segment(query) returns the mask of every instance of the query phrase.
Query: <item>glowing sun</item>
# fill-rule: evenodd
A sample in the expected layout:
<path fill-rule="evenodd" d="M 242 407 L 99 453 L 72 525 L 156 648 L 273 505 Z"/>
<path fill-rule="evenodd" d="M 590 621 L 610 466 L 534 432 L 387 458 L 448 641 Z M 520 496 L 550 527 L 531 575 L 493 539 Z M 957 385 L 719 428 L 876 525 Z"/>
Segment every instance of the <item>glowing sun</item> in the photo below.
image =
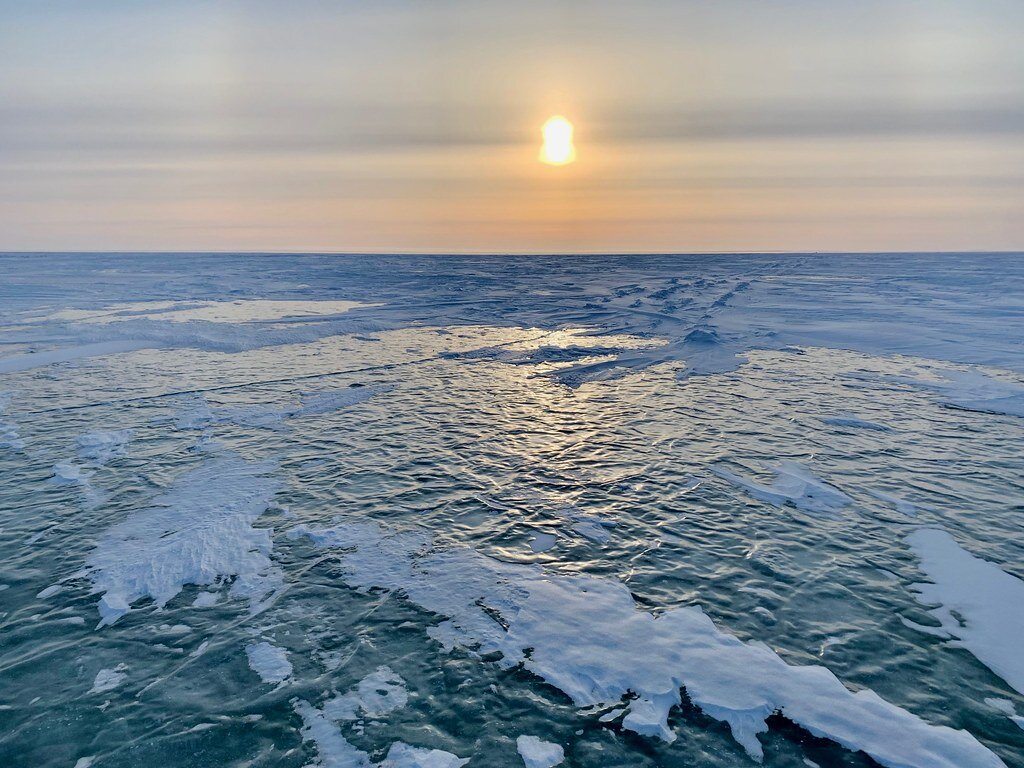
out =
<path fill-rule="evenodd" d="M 564 165 L 574 162 L 576 154 L 573 142 L 573 124 L 563 116 L 557 115 L 548 119 L 542 127 L 543 143 L 540 154 L 540 161 L 550 165 Z"/>

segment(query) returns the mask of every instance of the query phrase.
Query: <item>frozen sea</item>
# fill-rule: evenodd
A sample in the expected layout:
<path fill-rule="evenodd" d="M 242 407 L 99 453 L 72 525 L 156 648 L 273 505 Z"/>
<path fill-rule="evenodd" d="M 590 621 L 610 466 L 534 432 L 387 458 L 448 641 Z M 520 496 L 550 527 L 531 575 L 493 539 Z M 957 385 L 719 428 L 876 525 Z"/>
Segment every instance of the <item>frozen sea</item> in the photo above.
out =
<path fill-rule="evenodd" d="M 0 254 L 0 766 L 85 768 L 455 766 L 891 766 L 906 768 L 1024 765 L 1024 254 L 534 257 Z"/>

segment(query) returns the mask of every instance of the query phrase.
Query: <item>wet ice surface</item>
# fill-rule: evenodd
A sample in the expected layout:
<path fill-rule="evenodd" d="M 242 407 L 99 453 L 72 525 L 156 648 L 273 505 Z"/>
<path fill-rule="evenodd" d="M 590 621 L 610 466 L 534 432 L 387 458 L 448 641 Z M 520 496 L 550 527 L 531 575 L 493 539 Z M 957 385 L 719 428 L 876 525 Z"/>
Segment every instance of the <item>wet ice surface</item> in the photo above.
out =
<path fill-rule="evenodd" d="M 930 257 L 796 256 L 516 259 L 385 257 L 0 257 L 0 699 L 0 763 L 43 765 L 431 766 L 547 764 L 561 748 L 565 765 L 734 766 L 872 765 L 1024 766 L 1021 558 L 1024 269 L 1020 255 Z"/>

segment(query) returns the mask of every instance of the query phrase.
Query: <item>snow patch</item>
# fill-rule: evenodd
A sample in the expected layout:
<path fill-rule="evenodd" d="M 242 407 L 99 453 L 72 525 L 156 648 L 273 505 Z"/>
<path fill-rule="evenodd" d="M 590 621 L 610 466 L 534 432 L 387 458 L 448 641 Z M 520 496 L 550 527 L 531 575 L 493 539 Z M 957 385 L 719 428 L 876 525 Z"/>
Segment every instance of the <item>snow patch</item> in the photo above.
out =
<path fill-rule="evenodd" d="M 281 683 L 292 675 L 293 668 L 284 649 L 265 641 L 247 645 L 245 650 L 247 655 L 250 668 L 266 683 Z"/>
<path fill-rule="evenodd" d="M 521 735 L 516 739 L 517 750 L 522 758 L 526 768 L 553 768 L 564 761 L 564 751 L 560 745 L 542 740 L 535 736 L 529 735 Z"/>
<path fill-rule="evenodd" d="M 127 665 L 122 663 L 111 669 L 102 669 L 97 673 L 92 687 L 88 693 L 104 693 L 118 688 L 127 678 L 126 670 L 128 669 Z"/>
<path fill-rule="evenodd" d="M 369 718 L 379 718 L 395 710 L 405 707 L 409 699 L 405 680 L 387 666 L 380 666 L 372 673 L 363 678 L 352 691 L 335 697 L 327 701 L 322 709 L 331 721 L 354 721 L 362 715 Z"/>
<path fill-rule="evenodd" d="M 500 654 L 503 667 L 519 665 L 566 693 L 578 707 L 609 709 L 635 694 L 622 727 L 670 740 L 676 736 L 666 724 L 671 707 L 680 704 L 680 688 L 685 687 L 691 702 L 711 717 L 728 723 L 736 740 L 755 758 L 762 756 L 757 734 L 767 729 L 766 719 L 777 711 L 816 736 L 831 739 L 848 748 L 864 751 L 881 764 L 903 768 L 961 768 L 966 765 L 1001 767 L 1001 761 L 968 733 L 930 724 L 867 690 L 852 692 L 824 666 L 790 666 L 764 644 L 744 642 L 720 630 L 698 606 L 677 608 L 655 615 L 638 609 L 625 585 L 611 579 L 551 574 L 536 566 L 504 563 L 466 548 L 434 548 L 430 535 L 418 531 L 388 532 L 374 522 L 341 522 L 329 527 L 298 526 L 290 536 L 308 535 L 318 546 L 348 549 L 339 560 L 347 583 L 356 588 L 399 591 L 415 604 L 445 619 L 427 633 L 449 647 L 459 646 L 477 654 Z"/>
<path fill-rule="evenodd" d="M 933 583 L 912 584 L 920 603 L 932 607 L 927 611 L 941 623 L 941 633 L 956 640 L 955 645 L 964 648 L 1017 691 L 1024 694 L 1024 655 L 1021 651 L 1021 642 L 1024 637 L 1024 582 L 1000 569 L 997 565 L 971 554 L 958 545 L 950 534 L 942 530 L 925 528 L 914 531 L 905 539 L 920 561 L 921 569 Z"/>
<path fill-rule="evenodd" d="M 464 759 L 443 750 L 414 747 L 402 742 L 395 742 L 391 746 L 385 759 L 378 765 L 382 768 L 459 768 L 469 762 L 469 759 Z"/>
<path fill-rule="evenodd" d="M 169 490 L 157 497 L 148 508 L 131 513 L 127 519 L 104 532 L 87 560 L 86 572 L 93 582 L 92 592 L 103 594 L 98 606 L 101 619 L 99 626 L 111 624 L 127 613 L 135 602 L 148 596 L 161 608 L 181 591 L 185 584 L 210 585 L 225 577 L 236 577 L 229 594 L 256 602 L 280 585 L 282 576 L 269 560 L 272 549 L 271 529 L 253 527 L 253 523 L 269 506 L 279 484 L 267 476 L 275 467 L 269 463 L 251 463 L 232 456 L 216 458 L 178 477 Z"/>

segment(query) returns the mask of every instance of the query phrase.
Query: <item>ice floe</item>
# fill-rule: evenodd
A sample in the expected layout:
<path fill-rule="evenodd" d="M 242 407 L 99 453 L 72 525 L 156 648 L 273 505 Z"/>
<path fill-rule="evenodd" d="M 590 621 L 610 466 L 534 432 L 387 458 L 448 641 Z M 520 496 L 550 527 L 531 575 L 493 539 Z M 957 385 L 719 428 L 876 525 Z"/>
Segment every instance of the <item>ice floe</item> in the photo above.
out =
<path fill-rule="evenodd" d="M 913 585 L 918 601 L 929 608 L 927 612 L 942 624 L 939 630 L 907 622 L 910 626 L 954 639 L 955 646 L 964 648 L 1018 692 L 1024 694 L 1024 654 L 1020 651 L 1024 636 L 1024 582 L 1000 569 L 996 564 L 975 556 L 961 547 L 947 531 L 923 527 L 907 535 L 906 541 L 920 561 L 920 568 L 932 582 Z"/>
<path fill-rule="evenodd" d="M 281 576 L 269 558 L 272 550 L 271 530 L 252 526 L 258 517 L 269 507 L 279 483 L 267 476 L 275 467 L 269 463 L 252 463 L 233 456 L 216 457 L 178 477 L 169 489 L 154 500 L 149 507 L 129 514 L 128 518 L 102 533 L 87 560 L 85 574 L 92 580 L 92 592 L 103 594 L 99 602 L 100 626 L 111 624 L 129 611 L 133 603 L 149 596 L 159 608 L 178 594 L 185 584 L 210 585 L 221 579 L 235 577 L 229 594 L 256 602 L 280 585 Z"/>
<path fill-rule="evenodd" d="M 111 669 L 102 669 L 96 674 L 92 688 L 89 691 L 90 694 L 97 693 L 104 693 L 118 688 L 127 678 L 127 665 L 122 663 Z"/>
<path fill-rule="evenodd" d="M 756 499 L 780 507 L 791 505 L 805 511 L 822 514 L 835 514 L 853 501 L 845 493 L 815 477 L 809 470 L 795 462 L 786 461 L 773 470 L 777 477 L 771 486 L 764 486 L 739 476 L 732 472 L 720 467 L 713 467 L 712 471 L 720 477 L 738 487 L 743 489 Z"/>
<path fill-rule="evenodd" d="M 766 718 L 777 712 L 819 737 L 829 738 L 850 749 L 863 751 L 883 765 L 905 768 L 958 768 L 1002 765 L 1001 761 L 967 732 L 930 724 L 867 690 L 850 691 L 826 667 L 789 665 L 764 644 L 744 642 L 718 628 L 697 605 L 673 609 L 656 616 L 638 608 L 624 584 L 609 579 L 553 574 L 535 566 L 505 563 L 464 548 L 434 548 L 430 535 L 419 531 L 390 532 L 371 522 L 342 522 L 326 527 L 297 526 L 289 535 L 310 537 L 318 546 L 342 549 L 340 560 L 346 582 L 355 588 L 393 590 L 444 619 L 427 634 L 448 647 L 459 646 L 477 654 L 500 654 L 504 667 L 519 665 L 566 693 L 578 707 L 613 707 L 633 695 L 622 727 L 671 741 L 676 737 L 667 722 L 670 710 L 681 702 L 680 688 L 708 716 L 726 722 L 750 756 L 760 760 L 762 752 L 757 734 L 767 730 Z"/>
<path fill-rule="evenodd" d="M 246 646 L 245 650 L 247 655 L 250 668 L 266 683 L 280 683 L 292 676 L 293 668 L 284 649 L 266 641 L 260 641 Z"/>
<path fill-rule="evenodd" d="M 11 397 L 10 393 L 4 392 L 0 392 L 0 448 L 9 448 L 13 450 L 22 450 L 25 446 L 18 430 L 14 424 L 4 419 L 4 417 L 9 407 Z"/>
<path fill-rule="evenodd" d="M 400 741 L 391 745 L 385 758 L 380 763 L 373 763 L 369 754 L 359 749 L 349 742 L 324 711 L 315 707 L 303 700 L 293 700 L 293 708 L 303 721 L 301 733 L 303 740 L 314 742 L 318 755 L 318 765 L 324 768 L 369 768 L 374 765 L 380 768 L 460 768 L 470 761 L 443 750 L 415 747 Z"/>
<path fill-rule="evenodd" d="M 372 673 L 363 678 L 352 691 L 331 698 L 323 706 L 324 713 L 333 721 L 352 721 L 360 717 L 379 718 L 406 705 L 409 697 L 405 681 L 387 666 L 380 666 Z"/>
<path fill-rule="evenodd" d="M 526 768 L 553 768 L 564 761 L 564 750 L 560 745 L 546 741 L 531 735 L 521 735 L 516 739 L 517 750 L 522 758 Z"/>
<path fill-rule="evenodd" d="M 97 465 L 105 465 L 114 459 L 126 456 L 128 443 L 132 436 L 131 430 L 117 430 L 119 431 L 96 432 L 80 436 L 77 441 L 79 458 Z"/>
<path fill-rule="evenodd" d="M 878 490 L 868 489 L 867 493 L 877 499 L 892 505 L 899 512 L 908 516 L 916 516 L 917 509 L 915 504 L 901 497 Z"/>
<path fill-rule="evenodd" d="M 391 746 L 384 760 L 379 764 L 380 768 L 460 768 L 471 761 L 467 758 L 461 758 L 454 754 L 441 750 L 415 747 L 403 742 L 395 742 Z"/>
<path fill-rule="evenodd" d="M 335 725 L 320 710 L 303 700 L 296 700 L 293 704 L 293 708 L 303 721 L 302 738 L 315 744 L 319 758 L 318 765 L 324 768 L 367 768 L 372 765 L 369 754 L 357 748 L 346 739 Z"/>

